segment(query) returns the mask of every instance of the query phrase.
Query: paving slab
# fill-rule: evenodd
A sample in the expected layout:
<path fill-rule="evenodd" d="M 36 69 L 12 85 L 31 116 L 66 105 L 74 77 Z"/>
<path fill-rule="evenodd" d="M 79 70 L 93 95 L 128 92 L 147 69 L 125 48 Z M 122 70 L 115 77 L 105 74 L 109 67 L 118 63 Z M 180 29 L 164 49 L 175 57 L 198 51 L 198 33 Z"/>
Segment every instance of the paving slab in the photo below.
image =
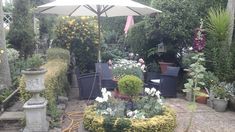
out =
<path fill-rule="evenodd" d="M 17 120 L 22 120 L 23 119 L 25 115 L 24 116 L 24 112 L 3 112 L 0 116 L 0 121 L 4 121 Z"/>

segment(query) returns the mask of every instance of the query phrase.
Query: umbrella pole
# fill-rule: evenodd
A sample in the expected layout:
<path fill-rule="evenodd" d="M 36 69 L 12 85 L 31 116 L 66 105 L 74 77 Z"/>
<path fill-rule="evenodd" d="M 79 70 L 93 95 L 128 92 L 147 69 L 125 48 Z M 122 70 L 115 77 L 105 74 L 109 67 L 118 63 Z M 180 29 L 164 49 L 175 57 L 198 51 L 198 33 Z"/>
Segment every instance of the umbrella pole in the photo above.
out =
<path fill-rule="evenodd" d="M 98 21 L 98 62 L 101 63 L 101 34 L 100 31 L 101 33 L 100 24 L 100 16 L 98 13 L 97 17 Z"/>

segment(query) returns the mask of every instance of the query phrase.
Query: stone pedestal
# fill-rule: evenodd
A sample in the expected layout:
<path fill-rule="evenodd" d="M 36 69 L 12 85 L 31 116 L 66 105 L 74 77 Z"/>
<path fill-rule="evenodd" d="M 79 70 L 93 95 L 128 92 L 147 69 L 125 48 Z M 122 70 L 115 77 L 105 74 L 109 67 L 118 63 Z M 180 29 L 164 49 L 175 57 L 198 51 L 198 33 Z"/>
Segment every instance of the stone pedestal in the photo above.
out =
<path fill-rule="evenodd" d="M 41 104 L 36 104 L 30 105 L 28 100 L 27 102 L 26 102 L 23 107 L 25 111 L 26 119 L 26 126 L 23 132 L 47 132 L 49 127 L 49 124 L 47 120 L 46 119 L 46 110 L 47 102 L 45 99 L 45 102 Z"/>

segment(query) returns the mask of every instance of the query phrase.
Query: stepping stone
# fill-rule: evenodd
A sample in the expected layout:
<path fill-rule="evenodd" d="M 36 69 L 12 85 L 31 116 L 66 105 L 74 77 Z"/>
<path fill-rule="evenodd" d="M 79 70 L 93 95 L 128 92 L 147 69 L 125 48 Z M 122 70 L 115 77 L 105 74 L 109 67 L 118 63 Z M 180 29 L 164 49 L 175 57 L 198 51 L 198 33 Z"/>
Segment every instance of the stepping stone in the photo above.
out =
<path fill-rule="evenodd" d="M 5 112 L 1 114 L 0 117 L 0 121 L 7 121 L 20 120 L 24 118 L 25 116 L 24 112 Z"/>

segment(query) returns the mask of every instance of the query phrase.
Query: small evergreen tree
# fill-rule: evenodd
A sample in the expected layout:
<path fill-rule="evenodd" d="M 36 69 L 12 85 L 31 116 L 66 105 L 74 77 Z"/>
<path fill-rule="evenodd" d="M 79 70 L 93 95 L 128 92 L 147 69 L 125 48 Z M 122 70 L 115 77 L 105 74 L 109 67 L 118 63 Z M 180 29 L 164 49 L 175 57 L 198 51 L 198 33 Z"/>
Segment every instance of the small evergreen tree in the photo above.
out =
<path fill-rule="evenodd" d="M 30 11 L 30 1 L 28 0 L 16 0 L 18 1 L 14 1 L 13 6 L 14 4 L 13 15 L 13 22 L 11 26 L 10 25 L 10 30 L 8 34 L 8 39 L 10 44 L 16 49 L 20 51 L 20 57 L 22 57 L 26 58 L 33 53 L 35 46 L 34 32 L 33 25 L 33 16 L 31 12 Z"/>

